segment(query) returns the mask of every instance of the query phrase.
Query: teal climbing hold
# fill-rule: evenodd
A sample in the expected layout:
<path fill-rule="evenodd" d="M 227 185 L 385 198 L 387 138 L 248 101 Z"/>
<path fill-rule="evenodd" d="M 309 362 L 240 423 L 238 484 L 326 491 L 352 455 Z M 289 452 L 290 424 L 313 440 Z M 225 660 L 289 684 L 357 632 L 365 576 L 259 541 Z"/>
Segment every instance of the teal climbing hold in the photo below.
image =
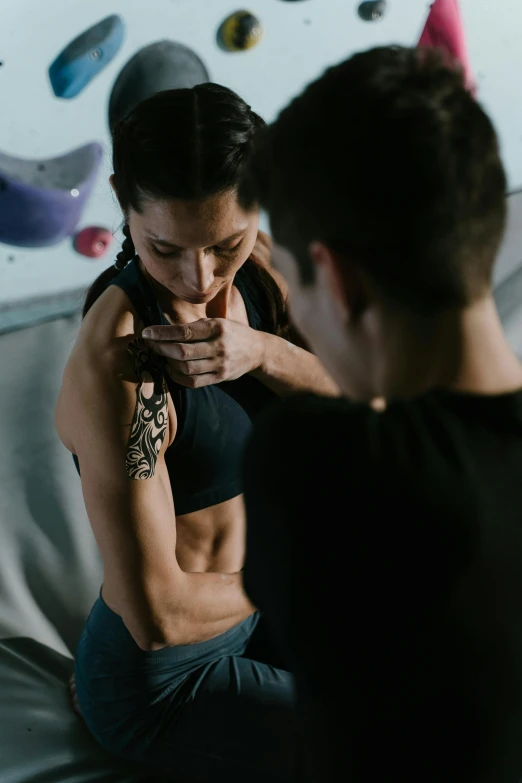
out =
<path fill-rule="evenodd" d="M 124 36 L 124 23 L 118 15 L 112 15 L 99 22 L 84 32 L 75 39 L 58 55 L 49 68 L 49 76 L 54 93 L 58 97 L 69 99 L 78 95 L 111 61 L 120 49 Z"/>

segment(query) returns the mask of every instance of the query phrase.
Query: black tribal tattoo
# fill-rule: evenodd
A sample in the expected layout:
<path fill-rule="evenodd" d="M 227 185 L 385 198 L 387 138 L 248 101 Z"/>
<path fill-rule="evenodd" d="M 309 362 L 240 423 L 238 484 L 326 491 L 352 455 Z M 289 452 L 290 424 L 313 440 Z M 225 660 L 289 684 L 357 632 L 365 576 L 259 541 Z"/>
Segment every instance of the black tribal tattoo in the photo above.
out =
<path fill-rule="evenodd" d="M 168 411 L 167 388 L 164 378 L 164 371 L 161 361 L 148 351 L 142 339 L 136 339 L 129 344 L 128 349 L 132 357 L 136 374 L 139 380 L 136 395 L 136 405 L 127 448 L 126 461 L 127 474 L 134 479 L 147 479 L 154 476 L 157 458 L 165 437 L 168 420 Z"/>

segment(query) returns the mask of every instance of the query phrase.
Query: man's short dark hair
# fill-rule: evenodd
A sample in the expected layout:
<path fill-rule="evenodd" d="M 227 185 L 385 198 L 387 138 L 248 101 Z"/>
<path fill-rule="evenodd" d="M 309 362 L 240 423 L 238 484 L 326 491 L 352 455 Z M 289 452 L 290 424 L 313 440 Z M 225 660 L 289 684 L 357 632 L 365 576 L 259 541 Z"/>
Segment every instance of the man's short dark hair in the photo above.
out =
<path fill-rule="evenodd" d="M 308 251 L 310 241 L 319 240 L 359 265 L 389 299 L 415 308 L 434 309 L 465 306 L 488 291 L 492 268 L 503 234 L 506 216 L 506 180 L 494 127 L 483 109 L 465 87 L 463 72 L 434 50 L 384 47 L 358 54 L 326 72 L 280 113 L 278 119 L 260 134 L 253 160 L 247 171 L 240 196 L 245 206 L 257 201 L 269 212 L 274 238 L 295 255 L 304 284 L 314 281 L 314 270 Z"/>

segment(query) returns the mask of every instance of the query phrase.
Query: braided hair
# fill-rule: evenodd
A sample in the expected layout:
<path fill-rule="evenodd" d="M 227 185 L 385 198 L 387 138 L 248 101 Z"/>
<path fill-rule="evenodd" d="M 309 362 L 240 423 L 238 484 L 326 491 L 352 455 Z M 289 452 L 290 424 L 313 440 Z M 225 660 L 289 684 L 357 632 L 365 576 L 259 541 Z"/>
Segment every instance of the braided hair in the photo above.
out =
<path fill-rule="evenodd" d="M 112 136 L 114 184 L 125 218 L 132 209 L 140 214 L 145 200 L 161 199 L 204 200 L 214 195 L 238 189 L 252 155 L 255 138 L 265 122 L 237 94 L 225 87 L 211 83 L 203 83 L 192 88 L 161 91 L 140 103 L 115 125 Z M 266 269 L 255 263 L 250 263 L 251 268 L 265 297 L 270 315 L 269 330 L 281 334 L 288 326 L 286 303 L 277 284 Z M 123 230 L 125 240 L 114 264 L 96 280 L 88 293 L 84 308 L 84 315 L 116 276 L 136 254 L 129 228 L 126 221 Z"/>
<path fill-rule="evenodd" d="M 126 222 L 121 229 L 125 237 L 125 238 L 122 244 L 122 250 L 117 254 L 114 266 L 118 272 L 125 268 L 126 265 L 135 257 L 136 253 L 133 241 L 130 232 L 130 228 Z"/>
<path fill-rule="evenodd" d="M 126 222 L 121 229 L 125 238 L 122 244 L 122 249 L 117 255 L 114 263 L 99 276 L 91 286 L 86 296 L 82 312 L 83 318 L 93 305 L 114 279 L 136 255 L 133 241 L 130 232 L 129 226 Z"/>

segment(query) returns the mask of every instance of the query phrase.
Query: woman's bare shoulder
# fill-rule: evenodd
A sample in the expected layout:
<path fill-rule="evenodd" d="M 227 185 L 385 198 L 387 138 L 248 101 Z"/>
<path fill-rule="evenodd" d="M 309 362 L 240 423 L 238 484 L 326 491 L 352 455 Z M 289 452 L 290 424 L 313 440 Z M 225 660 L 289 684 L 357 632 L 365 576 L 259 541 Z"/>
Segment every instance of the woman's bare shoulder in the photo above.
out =
<path fill-rule="evenodd" d="M 120 360 L 126 360 L 128 343 L 132 340 L 140 337 L 143 326 L 127 295 L 119 288 L 111 285 L 94 304 L 85 317 L 80 328 L 71 356 L 71 361 L 76 364 L 79 356 L 87 365 L 92 363 L 96 365 L 100 362 L 116 363 Z"/>
<path fill-rule="evenodd" d="M 90 410 L 99 400 L 118 399 L 113 393 L 117 387 L 127 389 L 126 395 L 135 396 L 136 385 L 141 380 L 140 371 L 143 361 L 138 365 L 133 347 L 141 336 L 143 325 L 123 291 L 113 285 L 99 298 L 89 311 L 82 324 L 72 351 L 64 371 L 62 384 L 56 407 L 55 421 L 59 436 L 69 450 L 74 451 L 73 434 L 84 418 L 82 412 L 87 406 Z M 169 419 L 174 423 L 174 412 L 169 394 Z M 139 354 L 142 360 L 143 349 Z"/>

